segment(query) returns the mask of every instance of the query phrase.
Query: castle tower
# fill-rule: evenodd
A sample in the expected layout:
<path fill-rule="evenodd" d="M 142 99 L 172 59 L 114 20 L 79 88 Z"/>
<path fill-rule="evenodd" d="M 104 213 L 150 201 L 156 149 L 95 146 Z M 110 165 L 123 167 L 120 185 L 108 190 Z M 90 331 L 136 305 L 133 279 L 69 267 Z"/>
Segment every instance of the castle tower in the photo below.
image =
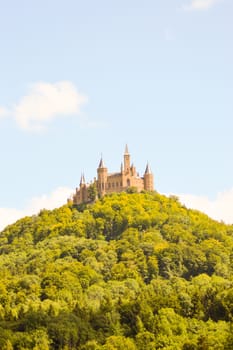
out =
<path fill-rule="evenodd" d="M 144 189 L 147 191 L 153 191 L 154 189 L 154 181 L 152 172 L 150 167 L 148 163 L 147 164 L 144 175 Z"/>
<path fill-rule="evenodd" d="M 129 174 L 130 172 L 130 155 L 128 151 L 128 147 L 126 143 L 124 157 L 124 170 L 125 174 Z"/>
<path fill-rule="evenodd" d="M 88 199 L 87 188 L 85 180 L 84 173 L 81 174 L 80 183 L 80 193 L 79 191 L 80 199 L 78 199 L 82 202 L 86 202 Z"/>
<path fill-rule="evenodd" d="M 85 178 L 83 173 L 81 174 L 80 183 L 80 188 L 84 186 L 85 184 Z"/>
<path fill-rule="evenodd" d="M 132 162 L 132 164 L 130 168 L 131 172 L 131 176 L 135 176 L 134 177 L 138 174 L 136 174 L 136 168 Z"/>
<path fill-rule="evenodd" d="M 108 175 L 108 171 L 103 161 L 102 157 L 101 157 L 99 165 L 97 169 L 97 177 L 98 175 L 97 182 L 97 189 L 100 196 L 102 196 L 104 195 L 106 191 L 107 179 Z"/>

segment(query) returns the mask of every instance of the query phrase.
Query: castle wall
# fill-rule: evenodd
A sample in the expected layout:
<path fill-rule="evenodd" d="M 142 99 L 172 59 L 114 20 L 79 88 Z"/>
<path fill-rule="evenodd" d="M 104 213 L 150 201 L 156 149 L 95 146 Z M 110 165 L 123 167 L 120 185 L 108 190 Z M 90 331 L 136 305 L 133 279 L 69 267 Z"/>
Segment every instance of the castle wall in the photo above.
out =
<path fill-rule="evenodd" d="M 83 185 L 79 188 L 76 188 L 76 192 L 73 196 L 73 203 L 76 204 L 80 204 L 86 202 L 88 202 L 88 187 L 87 185 Z"/>
<path fill-rule="evenodd" d="M 119 192 L 126 191 L 128 187 L 133 187 L 137 188 L 138 192 L 144 190 L 148 190 L 150 191 L 154 189 L 153 180 L 153 175 L 149 169 L 149 165 L 148 164 L 145 172 L 144 177 L 139 177 L 134 166 L 130 166 L 130 156 L 128 152 L 128 148 L 124 155 L 124 169 L 122 165 L 121 173 L 112 173 L 108 174 L 108 170 L 104 165 L 102 158 L 101 159 L 99 166 L 97 170 L 97 179 L 98 180 L 94 179 L 94 184 L 96 184 L 97 191 L 99 196 L 101 197 L 109 193 Z M 73 196 L 73 204 L 80 204 L 89 201 L 88 194 L 88 189 L 89 185 L 87 184 L 80 183 L 80 188 L 76 189 L 76 192 Z"/>

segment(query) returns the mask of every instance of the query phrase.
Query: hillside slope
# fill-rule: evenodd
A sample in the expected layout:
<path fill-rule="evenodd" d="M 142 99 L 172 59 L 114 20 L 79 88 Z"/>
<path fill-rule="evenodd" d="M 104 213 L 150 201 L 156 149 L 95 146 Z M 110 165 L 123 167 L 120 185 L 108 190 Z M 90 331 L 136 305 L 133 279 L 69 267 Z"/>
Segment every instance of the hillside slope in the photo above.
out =
<path fill-rule="evenodd" d="M 186 209 L 175 197 L 168 198 L 157 193 L 121 194 L 107 196 L 93 204 L 76 208 L 69 206 L 64 206 L 53 211 L 43 210 L 36 216 L 23 218 L 0 233 L 0 349 L 32 349 L 36 350 L 57 349 L 80 349 L 84 350 L 111 349 L 140 349 L 185 349 L 232 349 L 233 280 L 232 276 L 233 242 L 233 227 L 212 220 L 200 212 Z"/>

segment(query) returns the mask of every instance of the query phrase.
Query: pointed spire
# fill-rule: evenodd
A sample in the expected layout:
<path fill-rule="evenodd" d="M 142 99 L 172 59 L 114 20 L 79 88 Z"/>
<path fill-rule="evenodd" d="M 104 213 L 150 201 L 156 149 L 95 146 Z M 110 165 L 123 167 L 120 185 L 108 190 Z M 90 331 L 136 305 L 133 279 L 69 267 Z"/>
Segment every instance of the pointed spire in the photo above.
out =
<path fill-rule="evenodd" d="M 80 185 L 84 185 L 85 184 L 85 180 L 84 173 L 82 173 L 81 176 L 80 181 Z"/>
<path fill-rule="evenodd" d="M 101 154 L 101 157 L 100 162 L 98 168 L 105 168 L 105 165 L 103 159 Z"/>
<path fill-rule="evenodd" d="M 152 174 L 152 172 L 148 162 L 147 163 L 145 171 L 145 174 Z"/>
<path fill-rule="evenodd" d="M 125 153 L 123 153 L 128 155 L 129 153 L 128 149 L 128 145 L 126 143 L 125 149 Z"/>

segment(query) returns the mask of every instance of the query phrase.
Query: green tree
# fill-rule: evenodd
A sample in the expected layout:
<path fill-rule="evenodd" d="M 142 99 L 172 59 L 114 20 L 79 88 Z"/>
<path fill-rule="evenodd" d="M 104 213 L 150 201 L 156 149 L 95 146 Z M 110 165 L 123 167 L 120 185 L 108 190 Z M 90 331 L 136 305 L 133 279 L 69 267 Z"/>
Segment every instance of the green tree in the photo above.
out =
<path fill-rule="evenodd" d="M 89 200 L 93 202 L 94 201 L 97 199 L 97 194 L 98 194 L 97 190 L 96 183 L 91 184 L 88 188 L 88 196 Z"/>

